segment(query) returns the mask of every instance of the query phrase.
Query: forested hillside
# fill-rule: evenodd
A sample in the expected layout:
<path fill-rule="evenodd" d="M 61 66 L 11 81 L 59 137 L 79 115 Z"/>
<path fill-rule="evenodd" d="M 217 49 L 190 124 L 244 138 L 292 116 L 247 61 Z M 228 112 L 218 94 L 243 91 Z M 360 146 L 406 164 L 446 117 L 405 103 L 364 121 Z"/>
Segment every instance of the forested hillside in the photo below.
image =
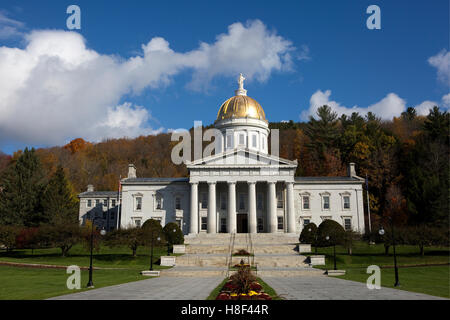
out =
<path fill-rule="evenodd" d="M 417 116 L 414 109 L 410 108 L 400 116 L 389 121 L 382 121 L 371 113 L 364 117 L 357 114 L 338 117 L 327 105 L 318 109 L 318 119 L 311 118 L 307 123 L 284 122 L 280 123 L 271 123 L 269 127 L 280 129 L 280 156 L 289 159 L 298 159 L 297 176 L 333 176 L 346 175 L 346 167 L 349 162 L 355 162 L 358 175 L 362 177 L 368 175 L 371 211 L 375 217 L 386 213 L 388 205 L 393 199 L 402 205 L 402 223 L 414 224 L 425 223 L 448 225 L 449 197 L 449 114 L 436 107 L 426 116 Z M 42 171 L 42 184 L 55 174 L 58 165 L 62 166 L 72 187 L 74 195 L 85 190 L 88 184 L 93 184 L 97 190 L 117 190 L 120 176 L 126 177 L 128 163 L 135 163 L 139 177 L 178 177 L 187 176 L 187 168 L 183 165 L 174 165 L 171 161 L 171 149 L 177 142 L 170 142 L 170 134 L 164 133 L 153 136 L 144 136 L 133 139 L 113 139 L 97 143 L 86 142 L 82 139 L 75 139 L 65 146 L 39 149 L 34 152 L 40 162 L 38 170 Z M 24 152 L 19 150 L 11 157 L 0 152 L 0 191 L 3 186 L 4 178 L 12 169 Z"/>

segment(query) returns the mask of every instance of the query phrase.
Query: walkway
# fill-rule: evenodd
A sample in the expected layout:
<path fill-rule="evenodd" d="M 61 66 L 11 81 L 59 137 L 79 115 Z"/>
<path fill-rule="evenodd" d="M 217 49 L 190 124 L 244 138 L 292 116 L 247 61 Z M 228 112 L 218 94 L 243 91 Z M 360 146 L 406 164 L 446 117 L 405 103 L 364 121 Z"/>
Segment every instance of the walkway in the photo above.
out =
<path fill-rule="evenodd" d="M 149 279 L 112 286 L 66 295 L 50 298 L 57 300 L 205 300 L 213 289 L 217 287 L 225 277 L 210 277 L 206 278 L 188 277 L 159 277 L 157 278 Z"/>
<path fill-rule="evenodd" d="M 380 290 L 369 290 L 364 283 L 323 276 L 319 277 L 310 276 L 290 277 L 263 277 L 261 278 L 278 293 L 277 294 L 289 300 L 430 300 L 445 299 L 439 297 L 418 293 L 382 287 Z"/>

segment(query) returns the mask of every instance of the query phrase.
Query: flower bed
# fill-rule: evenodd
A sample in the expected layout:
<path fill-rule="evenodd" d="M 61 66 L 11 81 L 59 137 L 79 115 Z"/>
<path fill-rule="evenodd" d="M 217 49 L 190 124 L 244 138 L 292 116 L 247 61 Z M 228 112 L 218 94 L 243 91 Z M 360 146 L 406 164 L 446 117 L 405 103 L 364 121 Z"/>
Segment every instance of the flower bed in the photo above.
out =
<path fill-rule="evenodd" d="M 245 249 L 241 249 L 239 250 L 232 255 L 234 256 L 251 256 L 251 254 L 247 251 Z"/>
<path fill-rule="evenodd" d="M 240 267 L 236 273 L 232 275 L 222 288 L 220 292 L 216 298 L 216 300 L 272 300 L 271 296 L 264 292 L 263 287 L 259 282 L 258 284 L 256 277 L 252 273 L 249 267 Z"/>

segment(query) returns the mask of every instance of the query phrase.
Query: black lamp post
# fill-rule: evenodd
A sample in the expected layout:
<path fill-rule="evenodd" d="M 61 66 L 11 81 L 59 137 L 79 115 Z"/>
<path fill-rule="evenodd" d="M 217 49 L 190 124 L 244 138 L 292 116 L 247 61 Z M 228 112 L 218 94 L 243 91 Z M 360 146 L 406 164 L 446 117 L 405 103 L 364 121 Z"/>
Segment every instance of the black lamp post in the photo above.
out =
<path fill-rule="evenodd" d="M 336 261 L 336 244 L 337 243 L 333 242 L 333 248 L 334 264 L 334 270 L 337 270 Z M 326 236 L 326 240 L 329 241 L 330 237 L 328 236 Z"/>
<path fill-rule="evenodd" d="M 153 271 L 153 252 L 154 242 L 153 231 L 152 229 L 151 236 L 151 248 L 150 265 L 150 270 Z M 157 241 L 160 241 L 160 237 L 159 238 L 158 236 Z"/>
<path fill-rule="evenodd" d="M 92 220 L 91 234 L 90 239 L 90 259 L 89 276 L 89 280 L 87 286 L 89 288 L 94 288 L 92 277 L 93 273 L 93 238 L 94 224 L 95 220 L 99 217 L 94 217 Z M 102 229 L 100 232 L 100 233 L 102 236 L 106 234 L 106 232 L 103 227 Z"/>
<path fill-rule="evenodd" d="M 394 285 L 395 287 L 400 286 L 399 282 L 398 269 L 397 264 L 396 249 L 395 245 L 396 245 L 395 241 L 394 226 L 392 219 L 390 219 L 391 225 L 392 237 L 392 241 L 394 257 L 394 261 L 395 277 L 395 281 Z M 382 226 L 381 227 L 379 231 L 379 233 L 382 237 L 385 233 L 385 232 Z"/>

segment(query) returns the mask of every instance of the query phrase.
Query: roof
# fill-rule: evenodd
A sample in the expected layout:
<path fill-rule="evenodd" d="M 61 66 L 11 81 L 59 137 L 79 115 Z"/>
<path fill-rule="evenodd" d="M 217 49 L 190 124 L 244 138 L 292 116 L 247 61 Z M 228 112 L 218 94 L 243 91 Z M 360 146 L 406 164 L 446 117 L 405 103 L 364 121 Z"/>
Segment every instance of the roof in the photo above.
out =
<path fill-rule="evenodd" d="M 116 197 L 117 199 L 118 193 L 117 191 L 116 191 L 93 191 L 89 192 L 84 192 L 79 194 L 78 197 L 82 197 L 97 198 L 102 198 L 111 197 L 109 198 Z"/>
<path fill-rule="evenodd" d="M 348 176 L 321 176 L 307 177 L 303 177 L 299 176 L 301 177 L 294 177 L 295 181 L 295 182 L 300 183 L 363 183 L 365 179 L 355 176 L 350 177 Z"/>
<path fill-rule="evenodd" d="M 156 178 L 127 178 L 122 180 L 122 184 L 143 184 L 141 183 L 148 184 L 153 184 L 162 183 L 166 184 L 176 182 L 188 182 L 189 178 L 185 177 L 177 178 L 169 178 L 160 177 Z"/>

